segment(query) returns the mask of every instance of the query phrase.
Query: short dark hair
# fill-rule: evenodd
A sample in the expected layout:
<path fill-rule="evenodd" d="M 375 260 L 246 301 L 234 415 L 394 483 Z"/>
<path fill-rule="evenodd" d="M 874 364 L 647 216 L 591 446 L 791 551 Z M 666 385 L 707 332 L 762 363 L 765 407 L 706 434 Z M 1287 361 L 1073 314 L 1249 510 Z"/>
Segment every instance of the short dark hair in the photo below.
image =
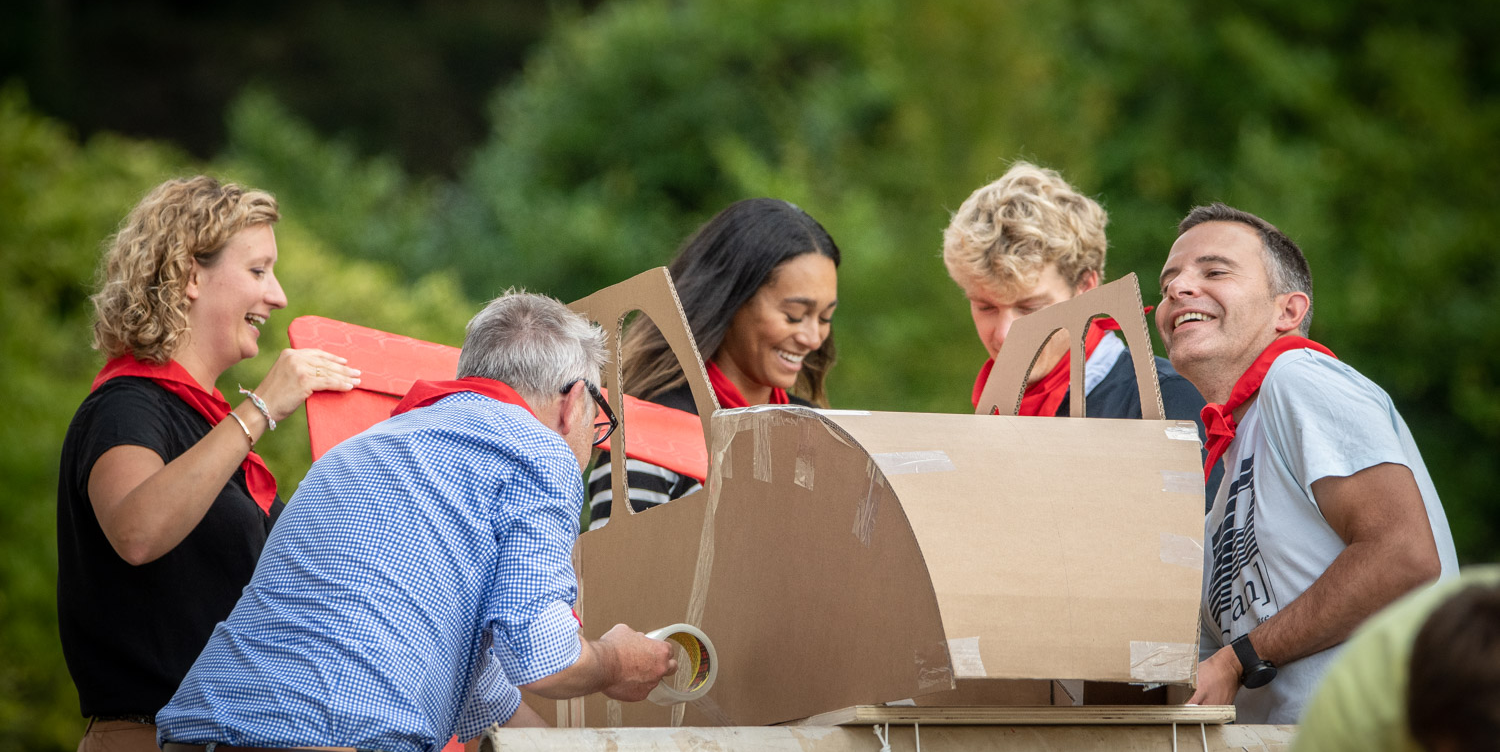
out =
<path fill-rule="evenodd" d="M 1413 739 L 1430 751 L 1447 744 L 1456 749 L 1492 749 L 1500 735 L 1500 584 L 1474 584 L 1459 591 L 1431 613 L 1415 639 L 1410 658 L 1406 708 L 1409 726 Z"/>
<path fill-rule="evenodd" d="M 1294 241 L 1272 224 L 1255 215 L 1219 202 L 1195 207 L 1178 224 L 1178 237 L 1200 224 L 1214 221 L 1235 222 L 1249 226 L 1258 233 L 1268 264 L 1273 294 L 1278 294 L 1302 291 L 1308 296 L 1309 305 L 1300 327 L 1301 334 L 1305 336 L 1309 333 L 1313 310 L 1313 287 L 1310 269 L 1304 254 Z"/>
<path fill-rule="evenodd" d="M 736 312 L 768 282 L 782 263 L 813 252 L 831 258 L 836 268 L 840 262 L 840 251 L 823 226 L 794 204 L 779 199 L 759 198 L 738 201 L 722 210 L 687 239 L 668 268 L 697 347 L 705 360 L 711 359 L 725 339 Z M 686 383 L 671 349 L 654 324 L 642 318 L 632 325 L 622 346 L 625 391 L 632 395 L 647 399 Z M 807 355 L 796 385 L 810 401 L 821 404 L 824 400 L 824 379 L 837 354 L 831 332 L 819 349 Z"/>

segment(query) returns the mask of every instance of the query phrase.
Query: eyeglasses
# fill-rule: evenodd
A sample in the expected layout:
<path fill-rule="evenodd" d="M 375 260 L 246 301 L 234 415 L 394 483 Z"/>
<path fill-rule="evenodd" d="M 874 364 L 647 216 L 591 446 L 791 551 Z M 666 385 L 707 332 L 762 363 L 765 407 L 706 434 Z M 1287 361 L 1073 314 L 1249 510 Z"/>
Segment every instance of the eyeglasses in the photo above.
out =
<path fill-rule="evenodd" d="M 559 391 L 563 394 L 567 394 L 578 381 L 582 381 L 590 395 L 599 407 L 599 412 L 603 414 L 607 420 L 602 422 L 596 422 L 593 427 L 594 433 L 593 446 L 598 446 L 609 438 L 618 426 L 618 421 L 604 396 L 596 386 L 585 379 L 580 379 L 569 383 Z"/>

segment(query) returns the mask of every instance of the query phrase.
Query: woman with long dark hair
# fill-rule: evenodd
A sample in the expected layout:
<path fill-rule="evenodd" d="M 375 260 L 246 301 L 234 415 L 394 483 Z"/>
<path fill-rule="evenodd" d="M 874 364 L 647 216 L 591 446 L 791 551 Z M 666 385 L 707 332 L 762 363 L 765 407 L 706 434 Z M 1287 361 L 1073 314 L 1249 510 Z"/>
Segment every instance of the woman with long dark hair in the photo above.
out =
<path fill-rule="evenodd" d="M 768 404 L 826 405 L 824 380 L 836 357 L 830 322 L 837 304 L 838 246 L 818 222 L 795 205 L 777 199 L 761 198 L 738 201 L 720 212 L 688 238 L 668 268 L 720 407 L 729 408 Z M 622 344 L 625 393 L 695 415 L 697 411 L 682 368 L 655 324 L 644 318 L 633 323 Z M 696 491 L 703 481 L 633 458 L 627 462 L 627 488 L 634 510 L 640 511 Z M 592 529 L 607 523 L 613 504 L 608 453 L 601 455 L 589 480 Z"/>

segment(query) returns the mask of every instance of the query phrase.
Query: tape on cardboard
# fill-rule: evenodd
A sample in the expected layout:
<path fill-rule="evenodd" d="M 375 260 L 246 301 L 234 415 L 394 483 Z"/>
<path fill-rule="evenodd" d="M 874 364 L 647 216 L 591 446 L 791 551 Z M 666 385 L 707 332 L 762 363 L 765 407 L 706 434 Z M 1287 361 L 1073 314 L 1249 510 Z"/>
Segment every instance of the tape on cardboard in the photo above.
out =
<path fill-rule="evenodd" d="M 773 479 L 772 472 L 771 440 L 770 435 L 772 424 L 768 421 L 756 421 L 752 428 L 754 450 L 752 468 L 754 478 L 758 481 L 770 483 Z"/>
<path fill-rule="evenodd" d="M 688 668 L 685 686 L 679 689 L 664 679 L 650 693 L 647 699 L 656 704 L 665 706 L 694 701 L 706 694 L 716 680 L 718 663 L 716 653 L 710 640 L 699 628 L 688 624 L 680 623 L 650 632 L 646 636 L 653 639 L 673 642 L 680 646 L 686 654 Z"/>
<path fill-rule="evenodd" d="M 945 640 L 917 648 L 914 653 L 914 661 L 917 672 L 918 687 L 923 693 L 942 689 L 956 689 L 951 660 L 951 653 Z"/>
<path fill-rule="evenodd" d="M 1172 683 L 1189 681 L 1197 662 L 1198 644 L 1143 641 L 1132 641 L 1130 645 L 1130 674 L 1133 681 Z"/>
<path fill-rule="evenodd" d="M 827 416 L 868 416 L 872 414 L 870 411 L 858 410 L 836 409 L 813 409 L 816 413 Z"/>
<path fill-rule="evenodd" d="M 893 475 L 918 473 L 951 472 L 957 470 L 946 453 L 938 449 L 928 451 L 914 451 L 878 453 L 871 455 L 884 474 L 888 476 Z"/>
<path fill-rule="evenodd" d="M 1201 543 L 1195 539 L 1187 536 L 1163 532 L 1160 535 L 1160 560 L 1165 563 L 1182 566 L 1195 570 L 1201 571 L 1204 565 L 1204 553 Z"/>
<path fill-rule="evenodd" d="M 1162 488 L 1163 492 L 1202 494 L 1204 489 L 1203 476 L 1201 472 L 1189 472 L 1162 470 L 1160 474 L 1162 481 Z"/>
<path fill-rule="evenodd" d="M 799 435 L 799 444 L 794 469 L 794 483 L 800 487 L 810 490 L 814 488 L 815 473 L 811 450 L 814 422 L 806 421 L 802 425 Z"/>
<path fill-rule="evenodd" d="M 856 509 L 855 517 L 852 531 L 864 546 L 868 547 L 873 534 L 880 496 L 880 492 L 883 487 L 883 476 L 877 469 L 877 465 L 872 461 L 867 463 L 868 484 L 866 493 Z"/>
<path fill-rule="evenodd" d="M 979 645 L 979 636 L 964 638 L 954 638 L 948 640 L 948 647 L 955 677 L 962 678 L 982 678 L 987 676 Z"/>
<path fill-rule="evenodd" d="M 1173 425 L 1166 428 L 1165 433 L 1168 439 L 1198 442 L 1200 441 L 1197 426 L 1196 424 L 1190 421 L 1178 421 Z"/>

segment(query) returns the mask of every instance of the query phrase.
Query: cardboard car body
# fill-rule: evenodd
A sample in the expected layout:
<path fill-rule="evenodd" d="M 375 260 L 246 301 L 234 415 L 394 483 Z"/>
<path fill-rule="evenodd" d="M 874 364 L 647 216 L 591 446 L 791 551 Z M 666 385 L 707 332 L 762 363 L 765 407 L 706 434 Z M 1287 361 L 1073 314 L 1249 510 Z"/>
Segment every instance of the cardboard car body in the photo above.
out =
<path fill-rule="evenodd" d="M 617 344 L 626 315 L 641 310 L 662 330 L 688 377 L 705 433 L 708 464 L 704 490 L 638 514 L 619 504 L 608 525 L 580 535 L 574 551 L 583 635 L 596 636 L 623 622 L 644 631 L 681 621 L 706 631 L 718 648 L 718 680 L 705 698 L 671 707 L 621 703 L 596 695 L 568 701 L 527 699 L 544 717 L 566 726 L 744 726 L 782 723 L 850 706 L 911 701 L 915 704 L 1073 704 L 1079 681 L 1191 686 L 1195 676 L 1202 563 L 1202 468 L 1195 424 L 1164 420 L 1138 288 L 1133 275 L 1016 321 L 974 415 L 824 410 L 779 405 L 719 411 L 666 270 L 657 268 L 571 304 L 601 326 L 616 357 L 604 380 L 617 415 L 623 412 Z M 1085 399 L 1072 400 L 1073 418 L 1015 417 L 1027 374 L 1048 337 L 1065 328 L 1071 346 L 1073 394 L 1082 394 L 1083 333 L 1097 314 L 1114 317 L 1131 349 L 1146 420 L 1087 419 Z M 614 444 L 614 499 L 624 498 L 623 465 L 633 437 L 628 411 Z M 311 430 L 328 405 L 308 404 Z"/>

